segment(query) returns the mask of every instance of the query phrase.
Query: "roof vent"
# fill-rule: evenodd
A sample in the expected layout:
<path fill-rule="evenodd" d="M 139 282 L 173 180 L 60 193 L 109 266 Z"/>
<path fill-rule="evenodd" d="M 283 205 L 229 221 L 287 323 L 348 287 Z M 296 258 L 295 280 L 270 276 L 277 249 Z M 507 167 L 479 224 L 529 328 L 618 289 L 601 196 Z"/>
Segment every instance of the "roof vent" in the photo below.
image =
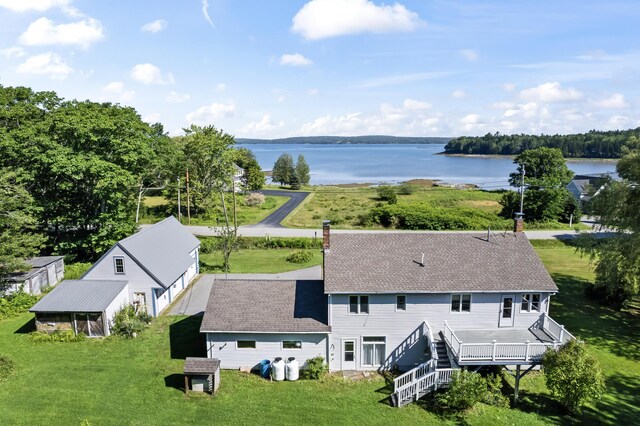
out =
<path fill-rule="evenodd" d="M 425 253 L 421 253 L 421 261 L 419 262 L 414 260 L 413 262 L 417 264 L 421 267 L 423 267 L 425 266 L 424 261 L 425 257 Z"/>

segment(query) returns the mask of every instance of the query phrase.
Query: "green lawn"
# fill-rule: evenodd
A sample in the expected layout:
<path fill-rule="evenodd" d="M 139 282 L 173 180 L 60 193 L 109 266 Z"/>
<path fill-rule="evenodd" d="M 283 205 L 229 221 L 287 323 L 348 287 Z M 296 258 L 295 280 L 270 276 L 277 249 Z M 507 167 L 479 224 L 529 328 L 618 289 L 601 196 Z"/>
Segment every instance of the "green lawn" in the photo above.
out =
<path fill-rule="evenodd" d="M 413 404 L 401 409 L 389 407 L 385 402 L 390 389 L 382 378 L 353 382 L 334 377 L 321 382 L 308 381 L 272 383 L 234 371 L 223 371 L 220 392 L 213 398 L 196 395 L 186 398 L 181 390 L 183 361 L 186 356 L 204 356 L 204 343 L 198 333 L 198 318 L 160 316 L 137 340 L 111 339 L 93 340 L 77 343 L 34 343 L 25 331 L 33 316 L 29 314 L 0 321 L 0 353 L 10 356 L 17 364 L 17 371 L 0 385 L 0 424 L 50 424 L 79 425 L 84 419 L 95 425 L 138 424 L 143 425 L 204 423 L 247 424 L 451 424 L 463 422 L 472 425 L 594 424 L 636 425 L 640 415 L 640 341 L 638 317 L 632 312 L 617 312 L 601 307 L 583 296 L 582 285 L 593 277 L 587 261 L 575 254 L 574 249 L 557 242 L 534 242 L 536 249 L 561 289 L 552 302 L 551 315 L 588 344 L 603 366 L 607 376 L 607 395 L 577 418 L 566 417 L 546 392 L 542 374 L 532 373 L 523 379 L 521 385 L 521 402 L 517 409 L 502 409 L 481 405 L 464 415 L 464 419 L 444 419 L 424 409 L 422 404 Z"/>
<path fill-rule="evenodd" d="M 247 206 L 244 202 L 244 195 L 238 195 L 237 202 L 237 219 L 239 225 L 245 225 L 256 224 L 271 214 L 289 200 L 289 197 L 283 196 L 265 196 L 265 203 L 259 206 Z M 153 224 L 165 218 L 168 213 L 166 211 L 168 204 L 167 200 L 161 196 L 145 197 L 144 206 L 148 208 L 148 213 L 141 216 L 140 223 L 145 224 Z M 207 215 L 192 215 L 191 220 L 192 225 L 215 226 L 223 223 L 224 219 L 221 208 L 216 208 L 213 212 Z M 228 206 L 230 218 L 232 218 L 232 205 L 230 201 Z M 183 224 L 187 224 L 187 219 L 185 214 L 183 214 Z M 176 214 L 177 208 L 175 210 L 172 214 Z"/>
<path fill-rule="evenodd" d="M 230 259 L 231 268 L 230 273 L 277 273 L 290 271 L 314 266 L 322 264 L 322 253 L 317 249 L 312 249 L 304 250 L 312 253 L 313 257 L 310 262 L 301 264 L 289 262 L 285 259 L 292 253 L 301 250 L 293 249 L 248 249 L 233 252 Z M 213 253 L 203 254 L 200 255 L 201 268 L 205 272 L 221 273 L 222 256 L 221 252 L 217 251 Z"/>

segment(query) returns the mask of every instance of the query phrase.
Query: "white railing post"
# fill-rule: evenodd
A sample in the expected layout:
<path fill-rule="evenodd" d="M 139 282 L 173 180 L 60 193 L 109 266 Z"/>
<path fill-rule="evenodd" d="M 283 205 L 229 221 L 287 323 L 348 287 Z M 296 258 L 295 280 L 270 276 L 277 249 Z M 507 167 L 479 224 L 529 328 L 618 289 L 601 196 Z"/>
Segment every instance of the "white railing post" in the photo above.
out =
<path fill-rule="evenodd" d="M 530 346 L 530 342 L 528 339 L 526 342 L 525 360 L 525 361 L 529 361 Z"/>
<path fill-rule="evenodd" d="M 564 333 L 564 326 L 562 325 L 560 325 L 560 329 L 559 338 L 560 343 L 564 342 L 563 341 Z"/>
<path fill-rule="evenodd" d="M 493 340 L 492 355 L 492 361 L 495 361 L 496 355 L 496 345 L 497 341 L 495 340 Z"/>

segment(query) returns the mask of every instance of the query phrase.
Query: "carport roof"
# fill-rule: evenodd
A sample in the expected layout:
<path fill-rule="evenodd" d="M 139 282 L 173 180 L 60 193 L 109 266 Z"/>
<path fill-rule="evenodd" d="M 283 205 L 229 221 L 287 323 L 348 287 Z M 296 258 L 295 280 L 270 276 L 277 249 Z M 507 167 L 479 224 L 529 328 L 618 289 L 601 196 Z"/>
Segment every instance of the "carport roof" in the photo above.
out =
<path fill-rule="evenodd" d="M 99 280 L 67 280 L 58 284 L 51 292 L 47 294 L 28 311 L 32 312 L 103 312 L 122 291 L 127 285 L 129 281 Z"/>

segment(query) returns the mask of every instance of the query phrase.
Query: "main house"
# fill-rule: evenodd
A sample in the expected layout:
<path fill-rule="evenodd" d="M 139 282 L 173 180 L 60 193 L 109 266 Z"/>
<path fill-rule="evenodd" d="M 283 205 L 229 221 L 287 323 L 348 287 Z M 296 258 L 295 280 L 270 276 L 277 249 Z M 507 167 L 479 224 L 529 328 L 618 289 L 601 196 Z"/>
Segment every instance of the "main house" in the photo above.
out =
<path fill-rule="evenodd" d="M 36 328 L 42 331 L 71 330 L 94 337 L 108 335 L 111 321 L 116 311 L 126 304 L 132 304 L 139 310 L 143 310 L 154 316 L 159 315 L 193 279 L 199 272 L 199 240 L 186 230 L 173 216 L 116 243 L 78 280 L 64 280 L 30 309 L 36 316 Z"/>
<path fill-rule="evenodd" d="M 331 370 L 395 370 L 412 372 L 411 380 L 439 366 L 447 367 L 497 365 L 533 366 L 541 362 L 542 354 L 549 348 L 557 348 L 573 337 L 549 316 L 551 298 L 558 290 L 523 232 L 497 235 L 473 233 L 397 233 L 332 234 L 326 222 L 323 230 L 324 280 L 311 282 L 255 281 L 219 281 L 214 284 L 200 330 L 205 333 L 208 356 L 219 359 L 223 368 L 253 367 L 263 358 L 296 357 L 302 364 L 311 357 L 324 356 Z"/>

